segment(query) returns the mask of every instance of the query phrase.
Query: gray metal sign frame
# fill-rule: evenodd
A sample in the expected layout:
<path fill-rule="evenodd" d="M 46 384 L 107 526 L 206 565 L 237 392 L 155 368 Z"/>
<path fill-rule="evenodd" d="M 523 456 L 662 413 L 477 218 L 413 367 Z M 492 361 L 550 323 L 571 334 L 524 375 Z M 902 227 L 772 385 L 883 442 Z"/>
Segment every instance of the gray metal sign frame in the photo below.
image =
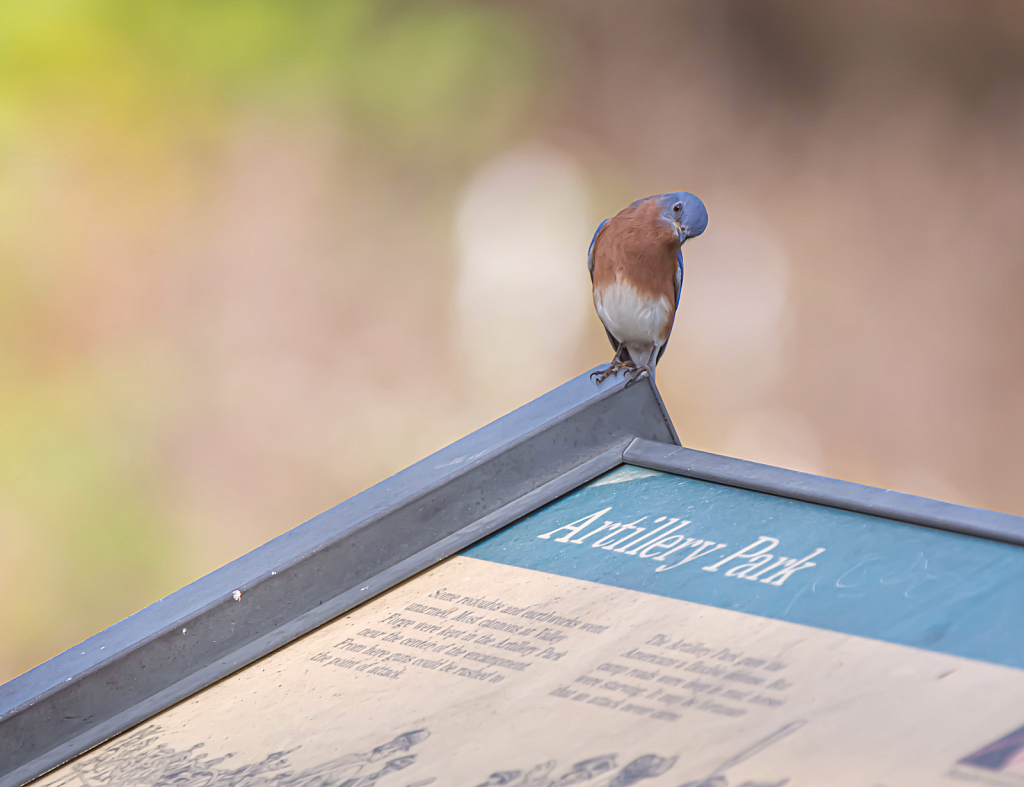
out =
<path fill-rule="evenodd" d="M 0 787 L 17 787 L 172 705 L 621 463 L 624 448 L 637 435 L 662 442 L 679 443 L 657 390 L 646 380 L 629 386 L 611 379 L 600 387 L 582 375 L 161 600 L 0 687 Z"/>
<path fill-rule="evenodd" d="M 613 381 L 597 387 L 586 373 L 455 443 L 33 669 L 0 688 L 0 787 L 18 787 L 174 704 L 621 464 L 630 464 L 911 523 L 1024 545 L 1024 518 L 916 497 L 682 448 L 656 388 L 646 379 L 631 385 Z"/>

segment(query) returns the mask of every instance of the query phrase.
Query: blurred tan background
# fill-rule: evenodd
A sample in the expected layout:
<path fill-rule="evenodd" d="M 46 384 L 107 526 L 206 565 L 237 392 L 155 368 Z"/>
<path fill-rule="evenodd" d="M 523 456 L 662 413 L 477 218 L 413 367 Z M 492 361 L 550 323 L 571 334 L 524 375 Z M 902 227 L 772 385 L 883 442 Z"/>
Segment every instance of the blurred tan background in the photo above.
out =
<path fill-rule="evenodd" d="M 711 217 L 708 233 L 687 246 L 682 312 L 658 379 L 684 445 L 1024 515 L 1024 6 L 1017 2 L 599 2 L 595 0 L 461 3 L 366 0 L 0 0 L 0 683 L 612 355 L 589 300 L 585 250 L 595 224 L 639 196 L 686 188 L 703 197 Z"/>

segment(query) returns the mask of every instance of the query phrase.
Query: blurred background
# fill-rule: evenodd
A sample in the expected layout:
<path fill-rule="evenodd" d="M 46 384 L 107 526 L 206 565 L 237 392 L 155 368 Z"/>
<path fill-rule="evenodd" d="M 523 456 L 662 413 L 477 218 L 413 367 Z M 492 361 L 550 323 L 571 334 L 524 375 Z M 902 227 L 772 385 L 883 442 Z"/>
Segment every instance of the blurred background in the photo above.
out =
<path fill-rule="evenodd" d="M 611 356 L 590 301 L 585 252 L 595 224 L 641 196 L 685 188 L 703 197 L 711 217 L 708 233 L 687 245 L 682 311 L 657 379 L 685 446 L 1024 515 L 1024 6 L 1017 2 L 621 2 L 558 0 L 458 3 L 374 0 L 0 0 L 0 683 Z"/>

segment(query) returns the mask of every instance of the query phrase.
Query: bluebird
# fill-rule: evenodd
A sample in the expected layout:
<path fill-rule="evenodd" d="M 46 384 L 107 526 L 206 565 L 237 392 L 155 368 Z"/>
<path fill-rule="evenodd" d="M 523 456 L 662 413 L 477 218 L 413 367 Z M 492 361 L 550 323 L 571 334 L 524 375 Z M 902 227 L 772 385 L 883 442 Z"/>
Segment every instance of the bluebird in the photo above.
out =
<path fill-rule="evenodd" d="M 682 246 L 687 239 L 700 235 L 707 227 L 708 215 L 702 200 L 689 192 L 673 192 L 638 200 L 598 226 L 589 248 L 588 265 L 592 281 L 594 304 L 616 354 L 608 368 L 593 375 L 599 383 L 625 367 L 632 381 L 648 374 L 653 380 L 656 365 L 666 348 L 679 302 L 683 276 Z"/>

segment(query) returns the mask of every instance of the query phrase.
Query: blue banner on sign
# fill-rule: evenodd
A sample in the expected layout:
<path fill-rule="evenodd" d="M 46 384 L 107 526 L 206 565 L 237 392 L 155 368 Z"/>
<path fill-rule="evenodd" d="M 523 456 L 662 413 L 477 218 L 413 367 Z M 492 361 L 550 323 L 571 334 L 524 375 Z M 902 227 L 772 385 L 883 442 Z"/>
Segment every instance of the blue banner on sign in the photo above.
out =
<path fill-rule="evenodd" d="M 467 550 L 467 556 L 613 586 L 1024 669 L 1024 548 L 635 467 L 623 466 Z"/>

